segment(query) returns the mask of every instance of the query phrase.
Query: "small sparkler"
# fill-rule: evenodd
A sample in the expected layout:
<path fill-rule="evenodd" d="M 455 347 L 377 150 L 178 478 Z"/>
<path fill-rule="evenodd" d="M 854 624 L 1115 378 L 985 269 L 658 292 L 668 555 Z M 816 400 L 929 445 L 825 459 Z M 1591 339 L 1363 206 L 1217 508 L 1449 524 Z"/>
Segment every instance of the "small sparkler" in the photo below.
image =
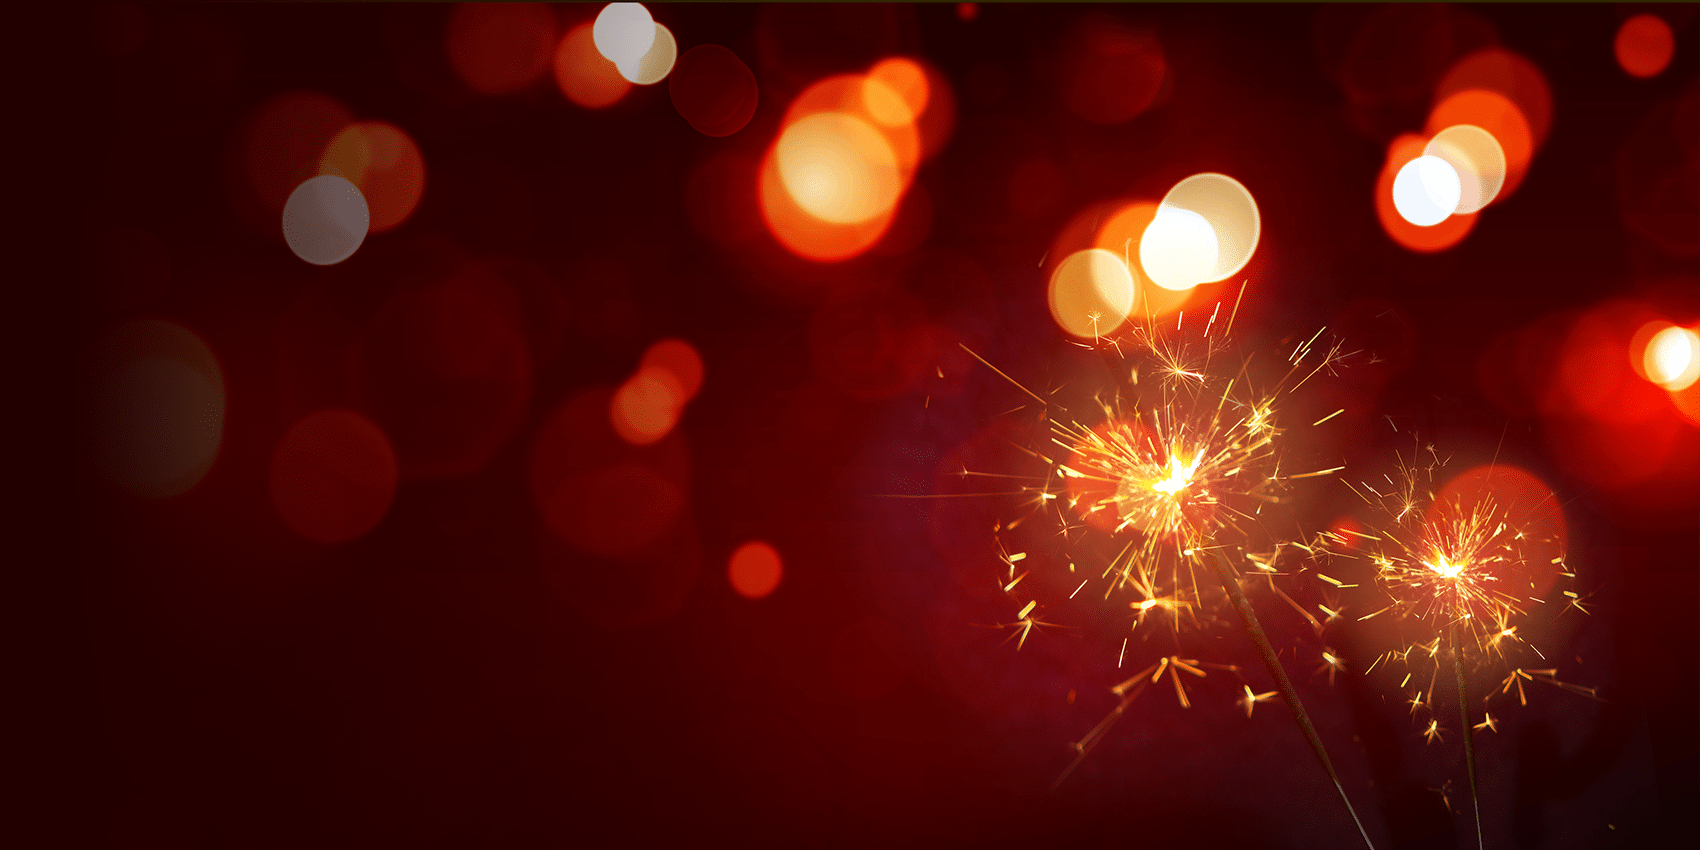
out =
<path fill-rule="evenodd" d="M 1483 843 L 1473 736 L 1479 729 L 1497 730 L 1497 722 L 1489 711 L 1481 723 L 1471 724 L 1465 661 L 1511 663 L 1511 655 L 1523 648 L 1545 658 L 1518 633 L 1518 624 L 1533 606 L 1546 606 L 1556 578 L 1573 579 L 1561 551 L 1545 563 L 1531 555 L 1534 532 L 1485 487 L 1435 494 L 1435 473 L 1444 463 L 1431 445 L 1426 447 L 1429 462 L 1419 466 L 1416 455 L 1398 460 L 1397 476 L 1386 475 L 1384 488 L 1368 481 L 1347 485 L 1382 515 L 1378 529 L 1338 541 L 1352 547 L 1362 544 L 1384 604 L 1358 620 L 1387 617 L 1420 636 L 1380 655 L 1366 672 L 1381 665 L 1403 663 L 1407 670 L 1401 688 L 1409 684 L 1422 666 L 1429 666 L 1426 689 L 1419 688 L 1409 701 L 1413 712 L 1430 710 L 1443 657 L 1450 660 L 1460 712 L 1460 730 L 1480 847 Z M 1500 695 L 1516 687 L 1520 703 L 1526 703 L 1523 681 L 1540 681 L 1596 698 L 1595 690 L 1556 680 L 1556 668 L 1533 671 L 1514 665 L 1502 683 Z M 1444 730 L 1432 716 L 1423 734 L 1429 743 L 1444 740 Z M 1579 595 L 1565 589 L 1563 607 L 1587 612 Z M 1558 506 L 1544 503 L 1533 508 L 1556 511 Z"/>
<path fill-rule="evenodd" d="M 1084 576 L 1074 595 L 1091 585 L 1105 599 L 1125 599 L 1136 631 L 1150 620 L 1164 622 L 1173 631 L 1200 626 L 1224 597 L 1230 602 L 1278 688 L 1258 695 L 1242 682 L 1246 712 L 1278 693 L 1284 700 L 1367 843 L 1371 844 L 1308 716 L 1241 587 L 1241 578 L 1230 561 L 1230 545 L 1244 554 L 1246 544 L 1267 532 L 1259 521 L 1263 506 L 1280 502 L 1293 480 L 1333 474 L 1339 467 L 1289 473 L 1282 468 L 1278 406 L 1283 398 L 1319 373 L 1340 365 L 1348 356 L 1338 345 L 1319 346 L 1322 329 L 1286 351 L 1287 368 L 1270 386 L 1258 387 L 1250 359 L 1224 371 L 1226 343 L 1238 305 L 1222 320 L 1219 304 L 1196 339 L 1181 339 L 1182 315 L 1172 335 L 1150 322 L 1118 337 L 1096 340 L 1116 373 L 1127 377 L 1095 398 L 1094 415 L 1087 422 L 1059 412 L 1060 405 L 1026 388 L 964 346 L 964 350 L 1040 404 L 1049 442 L 1023 450 L 1046 465 L 1047 475 L 1019 490 L 1034 514 L 1054 515 L 1065 547 L 1084 546 L 1114 552 L 1100 572 Z M 1113 688 L 1118 705 L 1074 747 L 1076 755 L 1057 783 L 1078 766 L 1146 687 L 1168 676 L 1182 707 L 1190 705 L 1182 677 L 1203 679 L 1211 668 L 1239 674 L 1236 667 L 1206 663 L 1175 653 L 1162 658 Z M 1268 556 L 1244 555 L 1257 573 L 1272 577 L 1285 542 L 1277 542 Z M 1032 628 L 1033 601 L 1028 601 L 1018 624 L 1023 641 Z M 1011 562 L 1008 591 L 1019 582 Z M 1323 425 L 1340 410 L 1309 424 Z M 1087 558 L 1070 557 L 1070 569 Z"/>

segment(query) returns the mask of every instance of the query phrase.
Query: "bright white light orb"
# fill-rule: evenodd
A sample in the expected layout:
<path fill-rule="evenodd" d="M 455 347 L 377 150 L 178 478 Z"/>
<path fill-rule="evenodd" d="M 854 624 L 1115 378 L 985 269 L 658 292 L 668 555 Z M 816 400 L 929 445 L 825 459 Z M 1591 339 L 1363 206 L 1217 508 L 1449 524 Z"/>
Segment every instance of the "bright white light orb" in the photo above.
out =
<path fill-rule="evenodd" d="M 1139 253 L 1146 272 L 1159 285 L 1170 290 L 1185 290 L 1199 284 L 1224 281 L 1245 267 L 1255 252 L 1261 233 L 1260 215 L 1254 198 L 1242 183 L 1224 174 L 1211 172 L 1192 175 L 1178 182 L 1164 195 L 1155 218 L 1147 229 L 1150 239 L 1142 237 Z"/>
<path fill-rule="evenodd" d="M 1213 279 L 1213 274 L 1218 264 L 1219 246 L 1217 235 L 1210 222 L 1197 212 L 1165 204 L 1160 206 L 1156 215 L 1141 237 L 1139 251 L 1140 262 L 1147 275 L 1161 287 L 1172 290 L 1184 290 Z"/>
<path fill-rule="evenodd" d="M 287 244 L 299 258 L 314 265 L 331 265 L 345 260 L 359 248 L 368 232 L 370 217 L 367 202 L 357 187 L 341 176 L 321 175 L 302 182 L 291 194 L 283 209 L 282 228 Z"/>
<path fill-rule="evenodd" d="M 1458 210 L 1462 189 L 1458 173 L 1446 160 L 1430 155 L 1424 155 L 1404 164 L 1394 180 L 1393 195 L 1395 208 L 1403 218 L 1412 224 L 1425 227 L 1438 224 Z"/>
<path fill-rule="evenodd" d="M 655 23 L 654 28 L 654 39 L 650 48 L 636 60 L 616 64 L 619 72 L 629 82 L 639 85 L 652 85 L 666 78 L 672 69 L 677 57 L 677 43 L 673 35 L 663 24 Z"/>
<path fill-rule="evenodd" d="M 1680 391 L 1693 384 L 1700 375 L 1700 337 L 1686 328 L 1671 326 L 1657 333 L 1647 344 L 1644 363 L 1648 377 L 1655 383 L 1672 392 Z"/>
<path fill-rule="evenodd" d="M 620 2 L 608 4 L 599 14 L 593 26 L 593 41 L 600 53 L 618 66 L 637 63 L 651 48 L 657 35 L 653 19 L 647 9 L 641 3 Z"/>

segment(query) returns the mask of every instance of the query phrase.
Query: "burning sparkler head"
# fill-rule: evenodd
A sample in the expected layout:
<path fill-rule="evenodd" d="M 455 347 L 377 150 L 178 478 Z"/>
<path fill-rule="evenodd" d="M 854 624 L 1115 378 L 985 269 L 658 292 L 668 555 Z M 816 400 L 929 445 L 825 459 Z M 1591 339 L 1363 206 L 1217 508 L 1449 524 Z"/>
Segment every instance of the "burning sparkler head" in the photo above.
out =
<path fill-rule="evenodd" d="M 1084 433 L 1075 441 L 1069 462 L 1063 469 L 1074 509 L 1092 526 L 1115 535 L 1128 530 L 1187 541 L 1199 537 L 1211 521 L 1216 502 L 1207 470 L 1200 470 L 1206 455 L 1203 448 L 1176 437 L 1166 442 L 1137 420 L 1113 419 Z"/>

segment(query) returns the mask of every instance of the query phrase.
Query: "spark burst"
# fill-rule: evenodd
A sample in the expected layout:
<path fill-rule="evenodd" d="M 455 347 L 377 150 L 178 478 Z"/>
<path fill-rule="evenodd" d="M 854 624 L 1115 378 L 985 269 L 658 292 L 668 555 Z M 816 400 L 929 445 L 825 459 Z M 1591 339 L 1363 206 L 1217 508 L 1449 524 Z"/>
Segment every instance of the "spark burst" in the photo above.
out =
<path fill-rule="evenodd" d="M 1197 575 L 1213 557 L 1245 558 L 1258 574 L 1277 575 L 1284 560 L 1310 548 L 1294 541 L 1272 540 L 1260 523 L 1263 506 L 1281 502 L 1291 481 L 1335 473 L 1339 467 L 1288 474 L 1277 451 L 1286 426 L 1280 424 L 1279 403 L 1316 374 L 1336 367 L 1351 355 L 1336 345 L 1319 348 L 1320 330 L 1288 351 L 1285 371 L 1268 389 L 1254 389 L 1254 362 L 1245 359 L 1221 377 L 1233 314 L 1223 323 L 1219 304 L 1196 339 L 1178 339 L 1185 316 L 1170 336 L 1151 323 L 1098 343 L 1119 381 L 1093 398 L 1088 421 L 1058 412 L 1059 405 L 1019 384 L 976 354 L 968 352 L 1042 405 L 1046 444 L 1022 449 L 1046 465 L 1047 474 L 1020 487 L 1029 514 L 994 531 L 997 535 L 1040 513 L 1052 519 L 1073 564 L 1103 564 L 1094 575 L 1086 574 L 1070 596 L 1089 591 L 1127 605 L 1135 631 L 1150 619 L 1161 619 L 1173 630 L 1196 627 L 1223 596 Z M 1253 545 L 1268 547 L 1265 552 L 1248 552 Z"/>
<path fill-rule="evenodd" d="M 1488 704 L 1516 689 L 1520 705 L 1528 702 L 1522 683 L 1538 681 L 1595 698 L 1594 689 L 1559 681 L 1540 649 L 1525 638 L 1525 621 L 1537 611 L 1587 613 L 1587 603 L 1565 584 L 1575 581 L 1559 540 L 1541 536 L 1490 492 L 1436 494 L 1436 476 L 1444 464 L 1432 446 L 1426 446 L 1427 463 L 1400 456 L 1396 471 L 1379 482 L 1364 481 L 1347 485 L 1381 516 L 1371 533 L 1355 533 L 1356 541 L 1335 534 L 1333 542 L 1363 549 L 1361 557 L 1371 565 L 1380 602 L 1358 621 L 1392 618 L 1403 638 L 1397 647 L 1382 652 L 1366 671 L 1402 664 L 1406 671 L 1400 687 L 1418 701 L 1412 708 L 1430 709 L 1440 666 L 1453 653 L 1473 668 L 1502 667 L 1501 686 L 1483 698 Z M 1558 505 L 1548 503 L 1529 509 L 1556 513 Z M 1538 548 L 1557 554 L 1536 554 Z"/>
<path fill-rule="evenodd" d="M 1545 656 L 1518 631 L 1533 607 L 1548 607 L 1557 579 L 1574 580 L 1558 539 L 1536 540 L 1530 522 L 1523 522 L 1485 486 L 1473 491 L 1467 486 L 1436 496 L 1435 472 L 1444 465 L 1432 444 L 1423 448 L 1430 462 L 1418 466 L 1418 454 L 1398 460 L 1397 477 L 1387 475 L 1385 492 L 1366 481 L 1349 487 L 1382 515 L 1380 528 L 1353 541 L 1338 535 L 1335 541 L 1349 546 L 1363 542 L 1383 604 L 1358 620 L 1392 618 L 1406 637 L 1397 648 L 1384 651 L 1366 671 L 1385 665 L 1404 664 L 1402 683 L 1414 722 L 1420 713 L 1429 715 L 1421 733 L 1426 743 L 1444 743 L 1449 731 L 1457 731 L 1462 741 L 1479 846 L 1484 846 L 1473 735 L 1480 730 L 1499 731 L 1490 704 L 1516 687 L 1520 704 L 1527 704 L 1524 681 L 1538 681 L 1598 699 L 1594 689 L 1557 680 L 1557 668 L 1529 669 L 1523 667 L 1525 652 L 1545 660 Z M 1508 670 L 1498 689 L 1484 695 L 1484 721 L 1472 724 L 1465 666 L 1485 667 L 1496 663 Z M 1459 729 L 1448 730 L 1434 714 L 1433 700 L 1441 668 L 1450 661 L 1459 709 Z M 1558 614 L 1572 608 L 1585 614 L 1587 609 L 1577 592 L 1563 589 Z M 1530 550 L 1549 543 L 1558 554 L 1543 564 Z M 1533 506 L 1557 512 L 1556 504 Z"/>
<path fill-rule="evenodd" d="M 1290 348 L 1281 376 L 1261 388 L 1249 357 L 1228 370 L 1221 369 L 1238 301 L 1221 325 L 1219 304 L 1196 339 L 1181 339 L 1183 313 L 1172 336 L 1148 322 L 1125 335 L 1096 341 L 1118 376 L 1115 386 L 1095 396 L 1091 423 L 1059 412 L 1060 406 L 1015 381 L 969 349 L 969 353 L 1039 403 L 1049 443 L 1023 450 L 1046 465 L 1047 475 L 1018 491 L 1030 507 L 1027 515 L 994 531 L 1000 553 L 1007 553 L 1002 533 L 1037 515 L 1054 517 L 1072 573 L 1077 563 L 1104 562 L 1100 572 L 1083 578 L 1069 598 L 1091 585 L 1106 600 L 1124 600 L 1135 634 L 1150 620 L 1163 620 L 1174 634 L 1216 621 L 1223 598 L 1231 602 L 1279 688 L 1258 695 L 1241 679 L 1244 696 L 1237 701 L 1249 717 L 1257 703 L 1282 695 L 1357 824 L 1357 818 L 1316 734 L 1244 594 L 1234 563 L 1241 560 L 1291 604 L 1272 583 L 1288 554 L 1311 553 L 1313 547 L 1293 540 L 1274 540 L 1262 516 L 1264 506 L 1281 502 L 1293 480 L 1337 473 L 1342 467 L 1286 473 L 1278 450 L 1286 425 L 1280 412 L 1281 401 L 1319 373 L 1336 368 L 1351 356 L 1338 345 L 1318 346 L 1324 329 Z M 1182 675 L 1202 680 L 1211 668 L 1239 675 L 1237 667 L 1199 662 L 1175 651 L 1111 689 L 1119 704 L 1074 746 L 1075 757 L 1057 780 L 1059 786 L 1101 741 L 1135 698 L 1167 673 L 1181 707 L 1191 706 Z M 1016 599 L 1021 641 L 1033 630 L 1036 598 Z M 1012 557 L 1003 555 L 1009 574 L 1006 595 L 1019 584 Z M 1317 427 L 1341 413 L 1337 410 L 1309 424 Z M 1117 666 L 1126 658 L 1124 638 Z M 1204 583 L 1197 575 L 1208 564 Z M 1328 665 L 1342 663 L 1329 654 Z"/>

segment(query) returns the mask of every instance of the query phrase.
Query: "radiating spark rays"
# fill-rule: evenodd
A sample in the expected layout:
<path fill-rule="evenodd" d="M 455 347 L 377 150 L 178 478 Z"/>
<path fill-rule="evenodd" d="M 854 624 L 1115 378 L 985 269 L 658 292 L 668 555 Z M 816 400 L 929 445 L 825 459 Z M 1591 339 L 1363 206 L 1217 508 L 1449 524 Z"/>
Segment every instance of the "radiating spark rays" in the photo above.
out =
<path fill-rule="evenodd" d="M 1433 715 L 1440 667 L 1446 665 L 1456 693 L 1449 695 L 1458 705 L 1461 739 L 1471 777 L 1472 802 L 1476 800 L 1473 736 L 1484 730 L 1497 732 L 1502 718 L 1487 710 L 1479 723 L 1471 718 L 1467 667 L 1505 666 L 1504 678 L 1488 688 L 1481 709 L 1491 709 L 1493 701 L 1513 696 L 1519 706 L 1531 699 L 1525 683 L 1540 681 L 1559 689 L 1596 699 L 1595 689 L 1558 680 L 1556 667 L 1537 669 L 1521 666 L 1520 656 L 1546 657 L 1530 641 L 1522 622 L 1538 609 L 1553 617 L 1574 606 L 1581 594 L 1561 589 L 1547 597 L 1557 603 L 1551 606 L 1515 585 L 1530 567 L 1535 542 L 1558 545 L 1558 541 L 1539 541 L 1487 492 L 1438 503 L 1435 490 L 1444 459 L 1433 445 L 1414 440 L 1416 450 L 1398 458 L 1396 472 L 1385 477 L 1388 487 L 1348 482 L 1349 489 L 1373 509 L 1372 531 L 1354 536 L 1362 549 L 1356 556 L 1374 572 L 1374 590 L 1384 603 L 1358 621 L 1385 616 L 1403 636 L 1400 648 L 1382 652 L 1366 672 L 1396 664 L 1405 666 L 1400 688 L 1428 679 L 1406 701 L 1426 743 L 1444 742 L 1451 736 Z M 1560 566 L 1559 578 L 1574 580 L 1561 555 L 1540 555 L 1538 564 Z"/>
<path fill-rule="evenodd" d="M 1126 377 L 1071 413 L 1054 391 L 1036 393 L 970 350 L 970 354 L 1039 405 L 1047 433 L 1037 438 L 1029 455 L 1045 458 L 1046 472 L 1025 488 L 1034 516 L 1056 517 L 1061 557 L 1044 557 L 1032 569 L 1067 563 L 1104 579 L 1103 600 L 1123 599 L 1134 635 L 1158 618 L 1180 646 L 1182 630 L 1224 621 L 1222 601 L 1232 597 L 1241 622 L 1256 635 L 1265 664 L 1281 689 L 1258 694 L 1241 680 L 1245 709 L 1281 694 L 1349 809 L 1350 804 L 1306 715 L 1236 581 L 1229 560 L 1244 556 L 1248 543 L 1280 537 L 1266 525 L 1264 506 L 1283 502 L 1292 480 L 1337 474 L 1339 466 L 1289 475 L 1279 455 L 1281 439 L 1288 428 L 1327 425 L 1339 412 L 1315 422 L 1287 422 L 1282 405 L 1292 391 L 1351 356 L 1338 345 L 1320 344 L 1327 329 L 1318 329 L 1271 364 L 1242 357 L 1222 368 L 1245 290 L 1243 286 L 1224 324 L 1219 304 L 1206 317 L 1194 315 L 1191 339 L 1183 312 L 1173 328 L 1134 324 L 1110 338 L 1074 342 L 1111 358 L 1110 374 Z M 1113 688 L 1115 707 L 1074 746 L 1076 755 L 1058 782 L 1074 770 L 1142 691 L 1167 677 L 1181 708 L 1192 707 L 1192 690 L 1211 667 L 1238 671 L 1170 653 Z M 1273 584 L 1283 547 L 1308 559 L 1318 554 L 1313 544 L 1277 540 L 1265 558 L 1247 557 L 1273 590 L 1321 631 L 1323 624 Z M 1038 578 L 1017 571 L 1006 555 L 1001 586 L 1039 594 Z M 1073 576 L 1055 593 L 1074 599 L 1093 579 Z M 1031 600 L 1021 612 L 1020 641 L 1034 631 Z M 1125 635 L 1116 661 L 1118 668 L 1127 660 L 1128 639 Z"/>

